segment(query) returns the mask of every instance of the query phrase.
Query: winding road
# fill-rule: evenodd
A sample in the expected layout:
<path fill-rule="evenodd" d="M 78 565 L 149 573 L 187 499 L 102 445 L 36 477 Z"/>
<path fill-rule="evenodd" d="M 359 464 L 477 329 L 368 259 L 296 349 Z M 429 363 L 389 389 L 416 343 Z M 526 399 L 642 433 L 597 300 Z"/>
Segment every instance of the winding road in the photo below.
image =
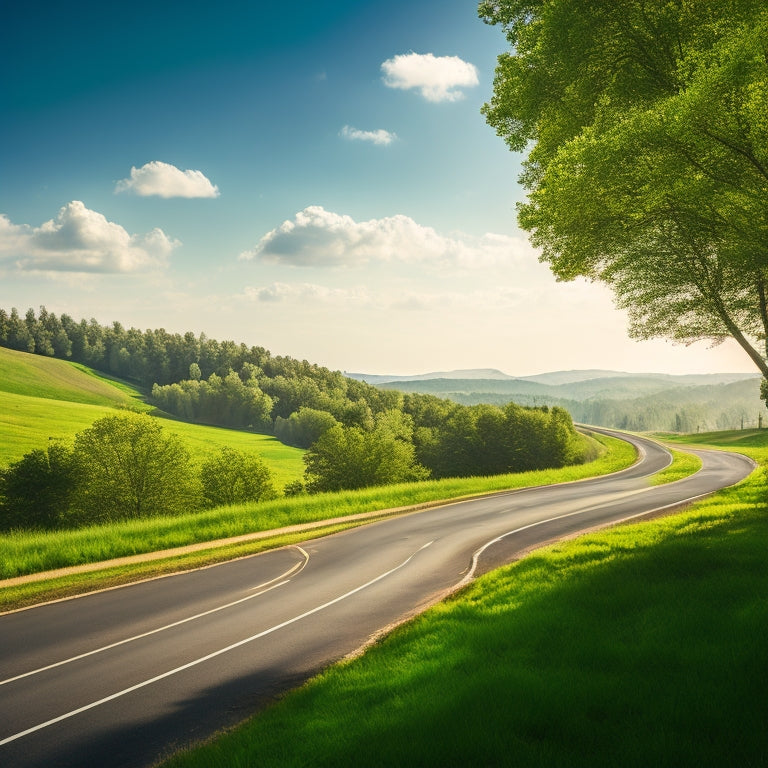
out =
<path fill-rule="evenodd" d="M 360 648 L 378 632 L 420 610 L 474 576 L 546 541 L 680 504 L 740 481 L 755 467 L 745 456 L 702 450 L 703 470 L 685 480 L 652 488 L 646 478 L 670 463 L 670 453 L 652 441 L 624 436 L 639 447 L 641 458 L 633 467 L 610 476 L 568 484 L 506 492 L 392 518 L 324 538 L 208 568 L 15 612 L 0 616 L 0 765 L 10 768 L 111 766 L 149 766 L 178 748 L 235 723 L 328 664 Z"/>

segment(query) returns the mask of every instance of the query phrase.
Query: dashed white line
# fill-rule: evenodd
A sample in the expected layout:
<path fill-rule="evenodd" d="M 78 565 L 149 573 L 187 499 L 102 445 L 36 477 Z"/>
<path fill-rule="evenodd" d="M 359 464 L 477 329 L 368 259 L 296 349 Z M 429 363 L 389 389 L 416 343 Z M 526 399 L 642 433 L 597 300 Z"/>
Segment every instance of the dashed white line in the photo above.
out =
<path fill-rule="evenodd" d="M 153 635 L 227 609 L 258 597 L 289 582 L 289 577 L 304 568 L 309 559 L 309 555 L 300 547 L 296 547 L 304 557 L 304 561 L 296 564 L 287 571 L 274 579 L 253 588 L 260 591 L 239 599 L 163 626 L 110 644 L 18 675 L 1 681 L 0 686 L 4 685 L 80 660 Z"/>
<path fill-rule="evenodd" d="M 334 599 L 290 619 L 200 658 L 93 702 L 0 740 L 0 746 L 4 745 L 107 703 L 159 681 L 198 665 L 266 636 L 323 610 L 373 585 L 406 566 L 418 553 L 431 545 L 434 541 L 430 541 L 408 557 L 405 561 L 386 572 Z"/>

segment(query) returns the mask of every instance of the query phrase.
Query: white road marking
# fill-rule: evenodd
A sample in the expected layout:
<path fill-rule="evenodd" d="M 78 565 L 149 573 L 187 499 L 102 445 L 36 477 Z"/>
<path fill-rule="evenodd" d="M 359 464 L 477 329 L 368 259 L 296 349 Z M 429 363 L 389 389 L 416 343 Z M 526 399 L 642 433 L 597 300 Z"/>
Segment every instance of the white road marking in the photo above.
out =
<path fill-rule="evenodd" d="M 507 532 L 486 543 L 474 553 L 469 571 L 457 585 L 457 589 L 463 586 L 473 579 L 480 557 L 488 548 L 507 537 L 516 533 L 544 524 L 612 505 L 616 501 L 609 501 L 529 524 Z M 607 521 L 612 525 L 631 520 L 667 509 L 676 507 L 710 496 L 715 491 L 709 491 L 698 494 L 619 519 Z M 637 493 L 646 493 L 653 488 L 632 492 L 619 497 L 618 501 L 625 496 L 635 495 Z"/>
<path fill-rule="evenodd" d="M 344 594 L 306 612 L 265 630 L 198 659 L 144 681 L 79 708 L 0 740 L 1 746 L 85 712 L 141 689 L 161 680 L 196 666 L 268 635 L 306 618 L 350 597 L 385 578 L 406 566 L 418 553 L 432 544 L 434 540 L 424 545 L 399 565 Z"/>
<path fill-rule="evenodd" d="M 1 681 L 0 686 L 56 668 L 120 646 L 179 626 L 229 608 L 253 599 L 289 582 L 288 577 L 301 570 L 309 560 L 309 556 L 301 547 L 297 547 L 305 558 L 303 562 L 295 564 L 289 570 L 277 577 L 254 588 L 261 591 L 242 598 L 166 625 L 113 643 L 21 674 Z"/>

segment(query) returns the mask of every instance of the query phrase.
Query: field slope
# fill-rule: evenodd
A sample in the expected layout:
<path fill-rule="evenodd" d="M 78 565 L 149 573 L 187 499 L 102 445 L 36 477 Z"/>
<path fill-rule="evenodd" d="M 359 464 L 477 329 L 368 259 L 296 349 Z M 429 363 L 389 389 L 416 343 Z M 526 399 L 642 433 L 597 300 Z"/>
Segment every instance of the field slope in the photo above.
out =
<path fill-rule="evenodd" d="M 68 440 L 117 407 L 130 407 L 150 411 L 140 391 L 126 383 L 106 377 L 82 365 L 7 349 L 0 347 L 0 467 L 20 458 L 29 451 L 47 446 L 50 439 Z M 302 451 L 285 445 L 267 435 L 167 420 L 163 425 L 183 438 L 194 460 L 198 462 L 225 445 L 260 455 L 273 472 L 278 488 L 301 477 L 303 473 Z"/>

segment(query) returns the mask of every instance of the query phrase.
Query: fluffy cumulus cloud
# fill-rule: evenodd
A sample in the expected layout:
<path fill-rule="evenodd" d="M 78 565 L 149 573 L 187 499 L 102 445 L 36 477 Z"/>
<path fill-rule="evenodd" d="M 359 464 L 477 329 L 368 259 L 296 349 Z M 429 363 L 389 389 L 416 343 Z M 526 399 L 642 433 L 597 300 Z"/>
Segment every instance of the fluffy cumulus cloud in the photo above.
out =
<path fill-rule="evenodd" d="M 395 141 L 397 137 L 395 133 L 380 129 L 370 131 L 360 130 L 350 126 L 345 125 L 339 133 L 344 138 L 351 141 L 360 141 L 372 143 L 376 145 L 386 146 Z"/>
<path fill-rule="evenodd" d="M 487 235 L 479 239 L 463 235 L 443 236 L 432 228 L 420 225 L 408 216 L 401 215 L 359 222 L 349 216 L 327 211 L 322 206 L 310 206 L 264 235 L 253 250 L 241 254 L 241 260 L 260 259 L 268 262 L 310 267 L 351 266 L 374 262 L 401 262 L 440 266 L 448 264 L 461 267 L 476 267 L 509 262 L 525 241 L 500 235 Z"/>
<path fill-rule="evenodd" d="M 478 76 L 476 67 L 456 56 L 435 57 L 432 53 L 421 54 L 413 53 L 398 55 L 383 62 L 381 66 L 384 83 L 387 87 L 407 90 L 418 89 L 423 97 L 431 102 L 454 101 L 463 98 L 464 94 L 460 89 L 478 85 Z"/>
<path fill-rule="evenodd" d="M 169 239 L 161 229 L 156 228 L 143 235 L 131 235 L 120 225 L 109 221 L 101 214 L 87 208 L 81 201 L 72 201 L 60 209 L 58 216 L 37 227 L 13 224 L 6 216 L 0 214 L 0 260 L 14 263 L 18 269 L 25 271 L 51 272 L 110 273 L 132 273 L 152 270 L 162 266 L 173 249 L 179 245 L 178 241 Z"/>
<path fill-rule="evenodd" d="M 129 191 L 141 196 L 157 196 L 165 198 L 179 197 L 184 198 L 214 198 L 219 196 L 219 190 L 200 170 L 182 170 L 172 165 L 159 161 L 152 161 L 139 168 L 131 167 L 130 178 L 124 179 L 118 182 L 115 189 L 116 193 Z"/>

